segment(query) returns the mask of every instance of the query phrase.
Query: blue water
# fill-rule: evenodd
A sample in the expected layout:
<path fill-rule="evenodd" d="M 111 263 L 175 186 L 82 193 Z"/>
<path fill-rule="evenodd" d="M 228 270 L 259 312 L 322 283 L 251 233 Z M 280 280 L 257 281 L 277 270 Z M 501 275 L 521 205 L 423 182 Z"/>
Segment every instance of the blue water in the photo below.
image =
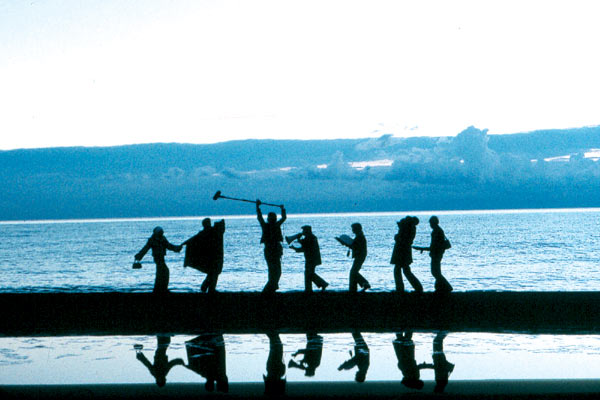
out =
<path fill-rule="evenodd" d="M 547 291 L 600 291 L 600 265 L 598 261 L 600 209 L 485 212 L 439 212 L 440 224 L 453 244 L 443 259 L 443 272 L 457 291 L 482 290 Z M 200 230 L 201 218 L 73 221 L 0 222 L 0 292 L 101 291 L 151 291 L 154 279 L 154 266 L 148 254 L 141 270 L 132 270 L 133 256 L 145 243 L 153 228 L 160 224 L 172 243 L 179 244 Z M 149 383 L 155 382 L 146 368 L 136 359 L 135 344 L 141 344 L 146 357 L 152 361 L 157 345 L 157 337 L 110 337 L 0 338 L 0 384 Z M 444 342 L 445 357 L 456 366 L 449 380 L 506 379 L 596 379 L 599 375 L 600 340 L 597 336 L 525 335 L 474 333 L 449 333 Z M 317 272 L 328 281 L 332 290 L 346 290 L 351 260 L 333 237 L 343 233 L 350 234 L 350 223 L 361 222 L 367 238 L 369 254 L 362 271 L 375 291 L 388 291 L 394 288 L 390 259 L 397 220 L 406 214 L 383 214 L 291 215 L 284 225 L 284 236 L 298 233 L 302 225 L 310 224 L 320 241 L 323 261 Z M 225 265 L 217 288 L 222 291 L 260 291 L 267 280 L 267 270 L 260 243 L 260 228 L 254 216 L 246 217 L 226 217 Z M 262 382 L 270 344 L 265 335 L 224 335 L 229 382 Z M 312 378 L 306 377 L 301 370 L 286 368 L 287 381 L 352 381 L 355 371 L 338 371 L 337 367 L 348 358 L 353 346 L 352 335 L 343 334 L 325 334 L 321 364 Z M 392 345 L 393 333 L 376 334 L 365 332 L 364 337 L 372 354 L 367 381 L 392 381 L 402 379 Z M 170 289 L 179 292 L 198 292 L 204 275 L 195 270 L 182 268 L 183 254 L 169 253 L 167 261 L 171 271 Z M 303 260 L 301 255 L 286 249 L 283 259 L 282 291 L 303 290 Z M 417 362 L 432 362 L 433 333 L 414 333 Z M 427 254 L 415 252 L 413 270 L 427 290 L 434 290 Z M 295 351 L 306 346 L 305 335 L 281 334 L 286 366 Z M 176 366 L 169 372 L 168 382 L 204 382 L 203 378 L 183 366 Z M 187 363 L 185 344 L 192 336 L 173 336 L 167 352 L 169 359 L 181 358 Z M 429 241 L 428 213 L 410 213 L 421 218 L 415 245 L 427 245 Z M 432 381 L 434 376 L 432 370 L 423 370 L 422 379 Z"/>
<path fill-rule="evenodd" d="M 541 291 L 600 291 L 600 265 L 598 261 L 600 213 L 597 209 L 573 210 L 510 211 L 498 212 L 439 212 L 440 224 L 453 244 L 443 259 L 443 273 L 457 291 L 484 290 Z M 74 221 L 11 222 L 0 223 L 0 292 L 90 291 L 151 291 L 154 279 L 154 266 L 148 253 L 142 270 L 131 270 L 133 256 L 143 245 L 156 225 L 162 226 L 168 239 L 175 244 L 181 243 L 200 229 L 202 218 Z M 389 263 L 397 221 L 404 213 L 376 214 L 290 215 L 284 226 L 284 236 L 299 233 L 301 225 L 310 224 L 319 239 L 323 261 L 316 271 L 330 283 L 330 290 L 347 290 L 351 259 L 346 256 L 346 249 L 336 242 L 334 237 L 344 233 L 351 235 L 350 223 L 361 222 L 367 238 L 369 254 L 361 272 L 370 281 L 373 291 L 388 291 L 394 288 L 392 267 Z M 226 217 L 224 269 L 217 288 L 222 291 L 260 291 L 266 282 L 267 270 L 260 243 L 260 227 L 254 216 L 244 217 Z M 169 252 L 167 260 L 171 273 L 170 289 L 179 292 L 198 292 L 204 275 L 195 270 L 182 268 L 183 254 Z M 303 290 L 303 254 L 286 249 L 283 259 L 283 274 L 280 284 L 281 291 Z M 414 252 L 413 272 L 418 276 L 426 290 L 434 290 L 427 253 Z M 431 213 L 410 213 L 421 218 L 415 245 L 429 245 L 430 230 L 427 221 Z"/>

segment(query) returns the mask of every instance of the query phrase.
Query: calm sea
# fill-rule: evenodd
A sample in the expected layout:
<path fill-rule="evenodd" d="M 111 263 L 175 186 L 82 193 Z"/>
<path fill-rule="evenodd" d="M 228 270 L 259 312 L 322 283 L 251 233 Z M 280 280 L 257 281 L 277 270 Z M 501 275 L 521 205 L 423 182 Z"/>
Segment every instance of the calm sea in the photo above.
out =
<path fill-rule="evenodd" d="M 440 224 L 453 245 L 443 259 L 443 273 L 457 291 L 486 290 L 535 291 L 600 291 L 600 265 L 598 261 L 600 210 L 594 209 L 481 212 L 439 212 Z M 79 292 L 120 291 L 134 292 L 152 290 L 155 270 L 149 253 L 141 270 L 132 270 L 133 255 L 142 248 L 155 226 L 162 226 L 169 241 L 177 245 L 200 231 L 202 217 L 179 219 L 90 220 L 76 221 L 7 222 L 0 224 L 0 292 L 17 292 L 75 291 Z M 347 290 L 351 261 L 346 251 L 333 237 L 351 233 L 350 225 L 354 222 L 362 223 L 368 243 L 368 256 L 361 272 L 371 283 L 373 291 L 388 291 L 394 288 L 392 267 L 389 263 L 397 229 L 396 222 L 406 214 L 372 214 L 291 215 L 284 225 L 284 236 L 299 233 L 302 225 L 309 224 L 320 241 L 323 263 L 316 271 L 330 283 L 330 290 Z M 260 291 L 267 280 L 267 270 L 260 243 L 260 227 L 255 217 L 225 217 L 226 224 L 224 268 L 217 288 L 222 291 Z M 167 262 L 171 272 L 170 290 L 181 292 L 198 292 L 204 275 L 195 270 L 183 267 L 183 253 L 168 253 Z M 303 255 L 286 248 L 283 258 L 283 273 L 280 284 L 281 291 L 303 290 Z M 422 282 L 425 290 L 434 290 L 427 253 L 414 252 L 413 271 Z M 420 218 L 415 245 L 428 245 L 430 237 L 429 213 L 412 213 Z"/>
<path fill-rule="evenodd" d="M 600 291 L 600 265 L 597 254 L 600 247 L 600 209 L 472 212 L 438 212 L 441 226 L 452 243 L 443 260 L 443 272 L 457 291 L 486 290 L 535 291 Z M 202 217 L 195 218 L 76 221 L 0 222 L 0 292 L 99 291 L 151 291 L 154 278 L 154 267 L 148 254 L 141 270 L 132 270 L 133 255 L 144 245 L 154 226 L 162 226 L 168 239 L 177 245 L 199 231 Z M 156 380 L 136 357 L 138 350 L 153 364 L 156 354 L 166 355 L 169 360 L 179 359 L 189 367 L 191 361 L 186 344 L 193 336 L 172 336 L 168 348 L 159 349 L 157 336 L 116 336 L 112 337 L 42 337 L 0 338 L 0 384 L 152 383 Z M 448 389 L 454 380 L 510 379 L 594 379 L 600 376 L 600 337 L 593 335 L 528 335 L 449 332 L 444 341 L 444 351 L 448 362 L 454 364 Z M 378 214 L 291 215 L 284 225 L 284 236 L 298 233 L 302 225 L 311 224 L 320 242 L 323 261 L 317 272 L 331 284 L 328 290 L 347 290 L 351 259 L 333 237 L 342 234 L 351 234 L 350 225 L 356 221 L 362 223 L 368 242 L 368 257 L 361 273 L 370 281 L 374 291 L 391 291 L 394 286 L 390 259 L 397 222 L 405 213 Z M 267 273 L 260 243 L 260 227 L 253 217 L 226 217 L 225 265 L 217 288 L 222 291 L 260 291 L 266 281 Z M 323 334 L 322 356 L 314 377 L 307 377 L 303 370 L 287 366 L 291 360 L 301 360 L 293 354 L 307 345 L 306 335 L 281 334 L 283 360 L 287 381 L 353 381 L 357 369 L 338 371 L 338 367 L 353 356 L 354 342 L 351 333 Z M 223 335 L 226 372 L 230 382 L 263 382 L 270 349 L 267 335 Z M 366 381 L 398 381 L 402 378 L 393 344 L 395 333 L 362 333 L 371 353 Z M 195 270 L 182 268 L 183 254 L 169 253 L 167 261 L 171 271 L 170 289 L 179 292 L 198 292 L 204 275 Z M 286 249 L 283 259 L 282 291 L 302 290 L 303 285 L 303 260 L 301 255 Z M 432 363 L 435 332 L 417 333 L 413 335 L 416 361 Z M 423 283 L 425 290 L 434 290 L 427 254 L 414 253 L 413 271 Z M 168 373 L 167 382 L 205 382 L 201 376 L 182 365 L 176 365 Z M 429 245 L 430 230 L 427 220 L 432 213 L 410 213 L 421 218 L 415 245 Z M 434 370 L 424 368 L 421 378 L 432 383 Z"/>

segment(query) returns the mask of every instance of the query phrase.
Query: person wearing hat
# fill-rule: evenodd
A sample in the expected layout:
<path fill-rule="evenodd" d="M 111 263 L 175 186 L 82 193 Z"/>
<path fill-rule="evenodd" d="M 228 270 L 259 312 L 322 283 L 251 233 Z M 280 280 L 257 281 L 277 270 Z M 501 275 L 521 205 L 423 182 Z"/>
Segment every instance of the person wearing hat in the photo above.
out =
<path fill-rule="evenodd" d="M 320 250 L 317 237 L 312 232 L 311 226 L 307 225 L 302 226 L 302 234 L 298 241 L 302 247 L 297 247 L 289 246 L 297 252 L 303 252 L 305 259 L 305 293 L 312 293 L 312 283 L 322 290 L 325 290 L 329 284 L 315 272 L 316 267 L 322 263 L 321 259 Z"/>
<path fill-rule="evenodd" d="M 409 265 L 413 262 L 411 245 L 412 246 L 416 233 L 416 226 L 420 222 L 417 217 L 407 216 L 396 223 L 399 229 L 395 237 L 395 243 L 390 263 L 394 265 L 394 275 L 396 290 L 399 294 L 404 292 L 404 285 L 402 275 L 403 272 L 407 279 L 417 293 L 423 293 L 423 288 L 420 282 L 412 272 Z"/>
<path fill-rule="evenodd" d="M 156 267 L 156 274 L 153 292 L 159 294 L 168 293 L 169 275 L 169 270 L 165 262 L 166 251 L 169 250 L 176 252 L 180 252 L 183 246 L 179 245 L 174 245 L 169 242 L 164 235 L 163 229 L 159 226 L 154 228 L 152 236 L 148 240 L 146 244 L 135 256 L 135 261 L 140 261 L 149 250 L 152 249 L 152 254 Z"/>

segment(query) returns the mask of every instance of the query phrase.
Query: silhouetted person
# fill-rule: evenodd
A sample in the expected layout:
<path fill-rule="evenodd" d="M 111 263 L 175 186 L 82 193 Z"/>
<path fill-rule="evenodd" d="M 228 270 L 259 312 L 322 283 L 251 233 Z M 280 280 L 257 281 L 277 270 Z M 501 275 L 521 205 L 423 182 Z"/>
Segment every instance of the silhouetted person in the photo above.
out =
<path fill-rule="evenodd" d="M 281 396 L 285 394 L 286 381 L 285 377 L 286 368 L 283 359 L 283 345 L 278 333 L 270 332 L 272 333 L 267 333 L 269 340 L 269 353 L 266 366 L 267 375 L 263 375 L 265 386 L 265 395 L 274 397 Z"/>
<path fill-rule="evenodd" d="M 184 263 L 184 267 L 189 266 L 207 274 L 201 286 L 201 291 L 212 293 L 216 292 L 216 287 L 219 275 L 222 271 L 223 265 L 223 237 L 225 229 L 225 224 L 224 220 L 218 221 L 212 227 L 210 218 L 206 218 L 202 221 L 203 229 L 197 234 L 183 243 L 186 247 Z"/>
<path fill-rule="evenodd" d="M 303 252 L 305 259 L 305 271 L 304 276 L 305 288 L 305 292 L 313 292 L 312 283 L 314 282 L 321 290 L 325 290 L 329 284 L 315 272 L 316 267 L 322 263 L 321 259 L 320 250 L 317 237 L 312 232 L 311 226 L 307 225 L 302 226 L 302 232 L 301 237 L 295 236 L 302 247 L 297 247 L 289 246 L 297 252 Z"/>
<path fill-rule="evenodd" d="M 367 372 L 370 364 L 370 354 L 369 349 L 360 332 L 354 332 L 352 335 L 355 341 L 354 352 L 354 356 L 352 356 L 352 352 L 350 352 L 351 358 L 343 363 L 338 368 L 338 370 L 350 370 L 356 366 L 358 370 L 355 375 L 355 381 L 361 383 L 365 381 Z"/>
<path fill-rule="evenodd" d="M 397 222 L 399 230 L 395 237 L 395 243 L 392 256 L 390 263 L 394 265 L 394 277 L 397 292 L 404 292 L 404 285 L 402 277 L 403 272 L 409 282 L 418 293 L 423 293 L 423 288 L 420 282 L 412 272 L 410 266 L 413 262 L 412 253 L 412 246 L 416 233 L 416 226 L 420 222 L 417 217 L 406 216 L 405 218 Z"/>
<path fill-rule="evenodd" d="M 367 256 L 367 242 L 360 223 L 353 223 L 351 227 L 355 237 L 351 244 L 348 244 L 338 239 L 340 243 L 348 247 L 352 250 L 352 258 L 354 259 L 352 267 L 350 271 L 349 280 L 349 291 L 353 293 L 357 292 L 357 285 L 360 285 L 363 290 L 366 290 L 371 288 L 369 283 L 359 272 Z"/>
<path fill-rule="evenodd" d="M 146 244 L 135 256 L 136 261 L 140 261 L 148 251 L 150 249 L 152 249 L 152 254 L 156 267 L 156 277 L 153 292 L 161 294 L 168 292 L 169 276 L 169 270 L 165 262 L 166 251 L 169 250 L 177 252 L 181 251 L 182 247 L 181 245 L 177 246 L 172 244 L 167 240 L 161 227 L 155 227 L 152 235 L 148 240 Z"/>
<path fill-rule="evenodd" d="M 414 248 L 421 251 L 429 251 L 431 259 L 431 272 L 435 280 L 435 292 L 446 293 L 451 292 L 453 288 L 441 273 L 441 263 L 445 250 L 450 246 L 449 242 L 446 238 L 443 230 L 439 226 L 439 220 L 437 216 L 432 216 L 429 221 L 432 229 L 431 238 L 431 242 L 429 247 L 419 247 L 415 246 Z"/>
<path fill-rule="evenodd" d="M 412 331 L 407 331 L 405 332 L 396 334 L 396 338 L 393 342 L 393 346 L 398 360 L 398 367 L 403 375 L 402 384 L 409 388 L 416 389 L 423 389 L 424 383 L 420 378 L 420 369 L 426 368 L 423 365 L 417 366 L 415 355 L 415 345 L 412 339 Z"/>
<path fill-rule="evenodd" d="M 433 341 L 433 364 L 427 364 L 425 363 L 421 364 L 422 368 L 430 368 L 434 369 L 435 378 L 436 384 L 434 388 L 434 393 L 443 393 L 448 383 L 449 377 L 453 370 L 455 365 L 447 361 L 446 357 L 443 350 L 443 339 L 447 336 L 447 332 L 439 331 Z"/>
<path fill-rule="evenodd" d="M 315 375 L 316 368 L 320 365 L 322 356 L 323 342 L 323 337 L 315 333 L 306 333 L 307 341 L 306 349 L 299 350 L 292 354 L 292 357 L 296 357 L 299 355 L 303 355 L 303 359 L 298 362 L 291 360 L 289 362 L 288 367 L 301 369 L 305 371 L 305 376 L 311 377 Z"/>
<path fill-rule="evenodd" d="M 279 288 L 278 284 L 281 276 L 281 259 L 283 252 L 283 248 L 281 243 L 283 240 L 283 236 L 281 232 L 281 226 L 287 217 L 285 207 L 281 205 L 281 219 L 277 220 L 277 215 L 273 212 L 269 212 L 265 223 L 261 209 L 260 210 L 261 201 L 256 199 L 256 207 L 257 217 L 262 229 L 261 243 L 265 244 L 264 251 L 264 255 L 268 268 L 268 281 L 263 289 L 263 293 L 273 293 Z"/>
<path fill-rule="evenodd" d="M 170 342 L 170 337 L 166 335 L 157 335 L 157 347 L 154 356 L 154 363 L 153 365 L 139 349 L 136 353 L 136 358 L 145 366 L 146 366 L 151 374 L 155 378 L 157 386 L 162 387 L 166 385 L 166 376 L 173 367 L 177 365 L 184 365 L 184 361 L 180 358 L 169 361 L 166 353 Z"/>
<path fill-rule="evenodd" d="M 200 375 L 206 379 L 205 388 L 208 392 L 213 392 L 216 384 L 217 391 L 227 393 L 229 387 L 226 372 L 226 361 L 225 344 L 223 335 L 219 334 L 209 334 L 201 335 L 185 343 L 188 360 L 186 367 Z"/>

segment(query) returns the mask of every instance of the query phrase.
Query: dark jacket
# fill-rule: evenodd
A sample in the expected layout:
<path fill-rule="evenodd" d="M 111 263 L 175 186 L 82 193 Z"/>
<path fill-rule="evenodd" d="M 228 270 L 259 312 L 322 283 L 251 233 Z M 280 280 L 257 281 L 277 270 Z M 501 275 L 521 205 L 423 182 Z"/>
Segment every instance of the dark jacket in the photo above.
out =
<path fill-rule="evenodd" d="M 395 243 L 390 263 L 396 265 L 409 265 L 413 262 L 412 255 L 412 246 L 416 233 L 416 227 L 412 222 L 405 218 L 400 222 L 399 232 L 394 236 Z"/>
<path fill-rule="evenodd" d="M 349 246 L 352 251 L 352 258 L 358 259 L 362 259 L 366 258 L 367 254 L 367 242 L 365 237 L 363 233 L 359 232 L 356 236 L 351 245 Z"/>
<path fill-rule="evenodd" d="M 298 240 L 302 247 L 297 251 L 304 252 L 306 263 L 312 265 L 321 265 L 322 261 L 321 259 L 320 250 L 317 237 L 313 233 L 306 235 L 302 238 Z"/>
<path fill-rule="evenodd" d="M 286 219 L 286 213 L 285 209 L 282 209 L 282 214 L 281 218 L 277 221 L 273 223 L 269 223 L 264 220 L 263 215 L 259 207 L 257 207 L 257 217 L 262 229 L 262 234 L 261 238 L 260 243 L 264 243 L 266 248 L 275 249 L 281 249 L 281 243 L 279 243 L 283 241 L 283 236 L 281 230 L 281 226 Z"/>
<path fill-rule="evenodd" d="M 181 250 L 179 246 L 176 246 L 168 242 L 168 240 L 163 236 L 157 237 L 153 235 L 148 239 L 146 244 L 135 256 L 135 260 L 141 260 L 148 251 L 150 249 L 152 249 L 152 255 L 155 262 L 164 262 L 164 258 L 167 250 L 178 252 Z"/>
<path fill-rule="evenodd" d="M 445 235 L 443 230 L 439 226 L 435 226 L 432 231 L 431 234 L 430 253 L 430 257 L 435 258 L 441 258 L 445 251 Z"/>
<path fill-rule="evenodd" d="M 212 270 L 216 270 L 217 274 L 221 272 L 223 264 L 223 236 L 225 229 L 224 219 L 215 223 L 213 227 L 204 229 L 194 236 L 183 243 L 186 247 L 184 262 L 184 267 L 188 266 L 199 270 L 206 273 Z"/>

